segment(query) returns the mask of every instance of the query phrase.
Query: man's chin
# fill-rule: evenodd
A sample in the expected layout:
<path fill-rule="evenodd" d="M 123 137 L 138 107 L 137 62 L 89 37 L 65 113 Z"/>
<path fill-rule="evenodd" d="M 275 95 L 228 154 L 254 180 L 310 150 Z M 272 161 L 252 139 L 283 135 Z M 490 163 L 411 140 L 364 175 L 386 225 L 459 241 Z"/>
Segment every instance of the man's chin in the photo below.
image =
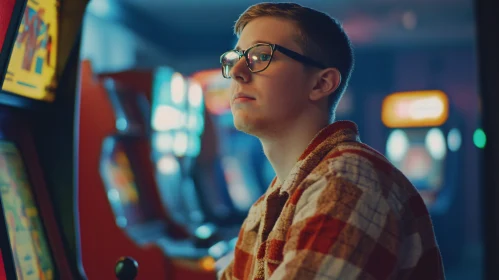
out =
<path fill-rule="evenodd" d="M 234 125 L 237 130 L 245 133 L 251 135 L 258 137 L 258 133 L 260 129 L 258 129 L 259 126 L 255 120 L 247 118 L 241 118 L 234 116 Z"/>

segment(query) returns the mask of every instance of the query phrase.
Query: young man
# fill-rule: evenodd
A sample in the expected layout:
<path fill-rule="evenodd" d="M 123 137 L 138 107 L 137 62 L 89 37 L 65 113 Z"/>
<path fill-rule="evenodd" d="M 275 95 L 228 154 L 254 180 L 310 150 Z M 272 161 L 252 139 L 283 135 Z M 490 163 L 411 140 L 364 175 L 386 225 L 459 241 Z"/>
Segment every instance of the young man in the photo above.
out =
<path fill-rule="evenodd" d="M 234 259 L 220 275 L 224 279 L 444 279 L 440 253 L 436 243 L 431 221 L 425 205 L 415 189 L 403 174 L 395 168 L 380 154 L 360 141 L 356 125 L 350 121 L 329 122 L 334 119 L 334 111 L 347 85 L 353 66 L 353 56 L 350 42 L 340 25 L 326 14 L 294 4 L 286 3 L 263 3 L 251 7 L 242 14 L 234 27 L 239 39 L 236 49 L 222 54 L 221 60 L 224 77 L 232 79 L 231 94 L 231 108 L 236 128 L 259 138 L 265 152 L 277 175 L 265 194 L 252 206 L 242 226 L 234 254 Z"/>

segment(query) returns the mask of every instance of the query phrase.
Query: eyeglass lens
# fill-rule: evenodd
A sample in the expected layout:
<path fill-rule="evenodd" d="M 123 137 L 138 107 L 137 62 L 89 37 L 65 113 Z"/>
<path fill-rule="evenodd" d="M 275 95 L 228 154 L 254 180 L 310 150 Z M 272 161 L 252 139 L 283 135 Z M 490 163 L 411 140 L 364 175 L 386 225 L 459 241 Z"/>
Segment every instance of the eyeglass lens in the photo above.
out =
<path fill-rule="evenodd" d="M 246 60 L 248 68 L 253 72 L 257 72 L 262 71 L 269 65 L 272 55 L 272 47 L 269 45 L 257 45 L 252 47 L 246 51 Z M 229 51 L 223 56 L 221 60 L 223 72 L 223 77 L 230 77 L 233 66 L 239 61 L 240 55 L 235 51 Z"/>

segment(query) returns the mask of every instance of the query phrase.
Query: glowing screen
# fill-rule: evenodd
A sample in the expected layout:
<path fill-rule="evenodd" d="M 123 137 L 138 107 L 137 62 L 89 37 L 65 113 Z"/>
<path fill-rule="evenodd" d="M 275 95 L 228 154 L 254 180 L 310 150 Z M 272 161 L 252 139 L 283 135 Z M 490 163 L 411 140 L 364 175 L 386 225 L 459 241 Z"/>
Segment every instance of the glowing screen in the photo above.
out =
<path fill-rule="evenodd" d="M 0 184 L 1 196 L 11 245 L 18 279 L 44 279 L 42 280 L 54 279 L 54 265 L 52 261 L 48 244 L 42 225 L 37 208 L 20 153 L 12 143 L 0 141 Z"/>
<path fill-rule="evenodd" d="M 152 121 L 151 125 L 154 130 L 161 135 L 154 136 L 155 140 L 162 139 L 169 137 L 172 141 L 162 144 L 153 140 L 154 149 L 166 153 L 172 152 L 178 157 L 195 157 L 199 155 L 201 147 L 200 138 L 204 130 L 204 108 L 203 89 L 197 80 L 183 77 L 181 74 L 168 67 L 163 67 L 156 70 L 153 87 Z"/>
<path fill-rule="evenodd" d="M 28 1 L 26 7 L 9 63 L 8 69 L 2 89 L 6 91 L 27 97 L 40 100 L 52 101 L 55 97 L 56 77 L 56 67 L 58 32 L 58 0 L 40 0 L 38 1 Z"/>
<path fill-rule="evenodd" d="M 133 172 L 129 159 L 122 143 L 118 142 L 111 138 L 107 138 L 104 144 L 104 153 L 101 162 L 101 172 L 107 191 L 108 198 L 115 213 L 117 225 L 124 227 L 130 224 L 144 219 L 145 216 L 140 204 L 140 199 L 135 176 Z"/>
<path fill-rule="evenodd" d="M 437 127 L 432 129 L 409 129 L 405 130 L 399 129 L 393 130 L 388 138 L 387 145 L 387 157 L 396 167 L 402 171 L 418 190 L 425 201 L 428 205 L 432 205 L 444 184 L 444 169 L 447 149 L 444 136 Z"/>

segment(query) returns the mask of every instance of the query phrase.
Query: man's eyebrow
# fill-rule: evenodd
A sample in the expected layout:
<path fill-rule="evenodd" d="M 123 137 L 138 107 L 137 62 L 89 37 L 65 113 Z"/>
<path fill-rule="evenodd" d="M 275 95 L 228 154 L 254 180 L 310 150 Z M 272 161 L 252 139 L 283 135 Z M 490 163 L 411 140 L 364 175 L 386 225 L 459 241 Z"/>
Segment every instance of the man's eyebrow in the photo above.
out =
<path fill-rule="evenodd" d="M 273 44 L 267 41 L 260 40 L 256 40 L 254 41 L 250 44 L 250 47 L 255 45 L 259 43 Z M 235 49 L 236 50 L 240 51 L 242 49 L 238 46 L 236 46 Z"/>

